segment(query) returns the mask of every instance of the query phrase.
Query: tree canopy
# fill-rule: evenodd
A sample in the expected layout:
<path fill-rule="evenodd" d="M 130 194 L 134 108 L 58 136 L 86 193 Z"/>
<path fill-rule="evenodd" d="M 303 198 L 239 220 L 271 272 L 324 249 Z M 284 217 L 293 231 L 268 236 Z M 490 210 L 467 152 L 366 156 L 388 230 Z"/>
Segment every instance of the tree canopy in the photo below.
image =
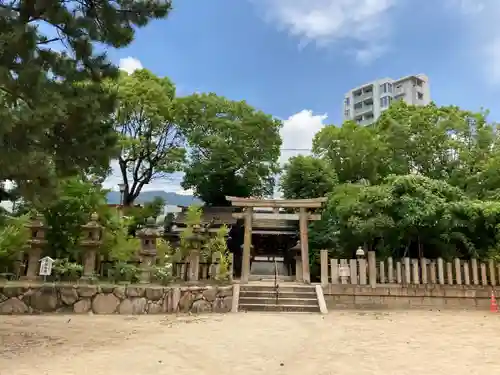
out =
<path fill-rule="evenodd" d="M 331 166 L 324 160 L 308 156 L 299 155 L 291 158 L 285 166 L 280 181 L 280 185 L 284 198 L 289 199 L 303 199 L 320 197 L 324 196 L 332 191 L 337 182 L 337 177 L 335 172 Z"/>
<path fill-rule="evenodd" d="M 344 123 L 341 127 L 327 126 L 318 133 L 314 140 L 314 157 L 330 166 L 337 174 L 340 185 L 333 188 L 321 222 L 314 223 L 311 238 L 314 247 L 327 247 L 351 257 L 358 246 L 376 250 L 380 256 L 389 255 L 400 257 L 404 255 L 437 257 L 442 256 L 477 257 L 486 258 L 500 254 L 498 231 L 500 227 L 499 204 L 496 200 L 500 187 L 500 181 L 497 177 L 499 154 L 499 134 L 497 124 L 487 123 L 487 112 L 474 113 L 451 106 L 439 107 L 434 104 L 420 107 L 407 105 L 403 102 L 396 102 L 372 125 L 363 127 L 351 122 Z M 301 181 L 302 186 L 313 185 L 314 177 L 304 170 L 295 180 Z"/>
<path fill-rule="evenodd" d="M 185 152 L 184 136 L 178 123 L 177 108 L 177 101 L 175 97 L 175 85 L 167 78 L 159 78 L 146 70 L 138 70 L 130 75 L 123 73 L 120 77 L 115 87 L 118 94 L 118 106 L 113 120 L 115 128 L 119 135 L 121 152 L 118 158 L 118 162 L 124 187 L 123 205 L 130 206 L 139 195 L 143 187 L 155 179 L 163 178 L 176 171 L 180 171 L 183 167 Z"/>
<path fill-rule="evenodd" d="M 94 52 L 94 44 L 99 44 L 117 48 L 127 46 L 134 38 L 134 28 L 144 26 L 152 19 L 166 17 L 171 8 L 171 2 L 143 2 L 91 0 L 85 2 L 52 0 L 42 2 L 18 0 L 0 4 L 0 46 L 0 121 L 3 125 L 0 130 L 0 181 L 9 180 L 14 181 L 25 195 L 29 192 L 37 192 L 53 183 L 59 176 L 67 176 L 96 167 L 107 169 L 110 158 L 117 155 L 113 146 L 116 140 L 110 117 L 114 109 L 115 97 L 101 83 L 104 78 L 117 76 L 118 70 L 107 58 L 105 54 Z"/>
<path fill-rule="evenodd" d="M 189 156 L 182 187 L 186 189 L 192 189 L 206 204 L 224 206 L 228 204 L 224 196 L 233 195 L 245 197 L 252 196 L 271 196 L 274 188 L 274 177 L 278 170 L 277 160 L 280 154 L 281 139 L 279 133 L 282 122 L 260 111 L 256 110 L 244 101 L 232 101 L 214 94 L 194 94 L 180 99 L 182 115 L 181 121 L 184 127 L 189 151 Z"/>

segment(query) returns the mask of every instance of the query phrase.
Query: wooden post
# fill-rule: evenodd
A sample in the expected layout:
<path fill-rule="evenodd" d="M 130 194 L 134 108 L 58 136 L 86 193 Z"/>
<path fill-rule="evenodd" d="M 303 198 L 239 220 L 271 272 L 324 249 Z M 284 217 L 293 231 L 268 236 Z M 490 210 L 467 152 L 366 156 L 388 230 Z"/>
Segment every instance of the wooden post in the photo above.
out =
<path fill-rule="evenodd" d="M 368 251 L 368 271 L 369 283 L 372 288 L 375 288 L 377 284 L 377 274 L 376 259 L 376 255 L 374 251 Z"/>
<path fill-rule="evenodd" d="M 244 219 L 244 244 L 242 258 L 242 263 L 241 282 L 246 284 L 249 280 L 250 268 L 250 263 L 252 235 L 252 222 L 253 208 L 248 206 L 245 210 Z"/>
<path fill-rule="evenodd" d="M 328 275 L 328 250 L 320 250 L 320 258 L 321 278 L 321 284 L 323 285 L 327 285 L 329 280 Z"/>
<path fill-rule="evenodd" d="M 303 279 L 304 283 L 309 284 L 310 282 L 309 252 L 308 243 L 308 214 L 305 207 L 300 208 L 299 218 L 300 236 L 301 249 L 303 272 Z"/>

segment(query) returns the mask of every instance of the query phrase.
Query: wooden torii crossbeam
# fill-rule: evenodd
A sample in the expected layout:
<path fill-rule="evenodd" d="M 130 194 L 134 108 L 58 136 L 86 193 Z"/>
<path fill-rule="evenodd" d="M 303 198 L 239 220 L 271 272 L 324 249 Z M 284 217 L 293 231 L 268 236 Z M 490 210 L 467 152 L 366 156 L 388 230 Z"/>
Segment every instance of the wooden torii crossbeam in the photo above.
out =
<path fill-rule="evenodd" d="M 320 220 L 320 215 L 311 214 L 307 212 L 306 208 L 320 208 L 327 201 L 326 197 L 307 199 L 292 199 L 288 200 L 274 199 L 244 198 L 238 197 L 226 196 L 226 199 L 235 207 L 242 207 L 246 210 L 242 213 L 235 213 L 232 217 L 239 218 L 244 218 L 245 227 L 244 234 L 244 245 L 243 249 L 241 282 L 248 282 L 250 271 L 250 254 L 252 231 L 252 221 L 261 219 L 274 220 L 299 220 L 302 265 L 302 275 L 304 283 L 310 283 L 309 255 L 308 242 L 308 220 Z M 254 213 L 252 208 L 294 208 L 299 209 L 299 213 L 295 214 L 281 213 L 277 212 L 271 213 Z"/>

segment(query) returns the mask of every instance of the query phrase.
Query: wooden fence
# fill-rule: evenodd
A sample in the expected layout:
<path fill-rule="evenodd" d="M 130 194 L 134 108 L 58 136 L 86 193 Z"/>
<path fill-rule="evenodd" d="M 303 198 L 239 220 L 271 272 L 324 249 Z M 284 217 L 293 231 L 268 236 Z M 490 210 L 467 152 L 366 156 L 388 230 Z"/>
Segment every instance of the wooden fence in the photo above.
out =
<path fill-rule="evenodd" d="M 406 285 L 411 284 L 470 285 L 495 286 L 500 284 L 500 265 L 492 260 L 481 262 L 475 259 L 467 260 L 454 259 L 450 262 L 445 262 L 442 258 L 434 259 L 423 258 L 419 259 L 403 258 L 399 261 L 389 257 L 385 260 L 377 261 L 375 257 L 375 252 L 369 250 L 367 258 L 349 259 L 329 259 L 327 250 L 321 250 L 321 283 L 370 285 L 383 284 L 397 284 Z"/>

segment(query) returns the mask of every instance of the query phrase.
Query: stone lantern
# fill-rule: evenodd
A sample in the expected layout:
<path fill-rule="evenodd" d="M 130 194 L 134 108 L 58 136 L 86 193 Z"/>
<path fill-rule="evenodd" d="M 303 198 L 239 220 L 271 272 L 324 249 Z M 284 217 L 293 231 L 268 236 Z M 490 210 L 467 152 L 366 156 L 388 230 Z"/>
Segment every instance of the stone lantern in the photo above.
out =
<path fill-rule="evenodd" d="M 191 249 L 189 257 L 189 268 L 188 281 L 198 281 L 199 279 L 200 249 L 204 238 L 202 234 L 206 232 L 208 228 L 198 225 L 194 225 L 192 230 L 192 234 L 185 239 L 189 242 Z"/>
<path fill-rule="evenodd" d="M 90 221 L 86 224 L 82 226 L 83 234 L 81 241 L 81 245 L 83 249 L 83 265 L 84 267 L 83 272 L 82 279 L 89 279 L 95 274 L 96 258 L 98 249 L 101 244 L 101 240 L 102 228 L 98 221 L 99 218 L 97 213 L 93 213 L 90 218 Z"/>
<path fill-rule="evenodd" d="M 303 273 L 302 260 L 301 245 L 300 241 L 301 240 L 297 241 L 296 245 L 289 249 L 294 254 L 295 262 L 295 269 L 296 281 L 299 282 L 303 282 Z"/>
<path fill-rule="evenodd" d="M 138 231 L 137 234 L 141 241 L 140 260 L 140 267 L 141 271 L 140 276 L 140 283 L 150 283 L 151 279 L 151 267 L 156 263 L 157 247 L 156 241 L 160 236 L 160 232 L 156 226 L 154 218 L 147 218 L 145 227 Z"/>
<path fill-rule="evenodd" d="M 26 276 L 22 278 L 29 280 L 36 280 L 38 275 L 39 260 L 40 260 L 43 249 L 47 243 L 45 236 L 47 227 L 43 224 L 43 216 L 39 215 L 35 215 L 32 219 L 30 223 L 26 225 L 30 230 L 31 235 L 28 241 L 29 246 L 28 251 L 28 261 L 26 273 Z"/>

